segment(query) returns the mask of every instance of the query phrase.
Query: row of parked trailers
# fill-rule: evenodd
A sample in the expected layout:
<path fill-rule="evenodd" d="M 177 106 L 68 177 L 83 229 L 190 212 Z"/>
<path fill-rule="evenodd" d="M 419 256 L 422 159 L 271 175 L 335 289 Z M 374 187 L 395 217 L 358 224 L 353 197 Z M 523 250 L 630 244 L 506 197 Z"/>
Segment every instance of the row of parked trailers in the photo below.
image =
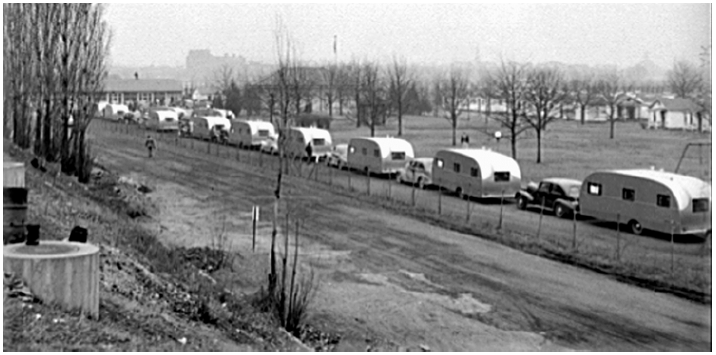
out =
<path fill-rule="evenodd" d="M 647 229 L 668 233 L 673 230 L 678 234 L 711 234 L 711 184 L 696 178 L 657 170 L 629 169 L 594 172 L 586 177 L 580 189 L 578 210 L 579 214 L 610 222 L 637 223 Z M 445 149 L 438 151 L 432 159 L 431 180 L 432 184 L 444 191 L 450 191 L 461 197 L 513 199 L 521 189 L 522 176 L 519 164 L 511 157 L 486 149 Z M 361 137 L 351 139 L 348 144 L 346 158 L 346 168 L 366 174 L 391 177 L 406 166 L 415 156 L 412 144 L 406 140 L 392 137 Z M 291 157 L 321 160 L 330 154 L 333 144 L 329 131 L 318 128 L 291 127 L 287 135 L 286 154 Z M 247 120 L 231 120 L 230 127 L 223 127 L 230 132 L 228 141 L 241 147 L 255 148 L 276 140 L 276 132 L 271 122 Z M 311 150 L 305 149 L 310 144 Z"/>

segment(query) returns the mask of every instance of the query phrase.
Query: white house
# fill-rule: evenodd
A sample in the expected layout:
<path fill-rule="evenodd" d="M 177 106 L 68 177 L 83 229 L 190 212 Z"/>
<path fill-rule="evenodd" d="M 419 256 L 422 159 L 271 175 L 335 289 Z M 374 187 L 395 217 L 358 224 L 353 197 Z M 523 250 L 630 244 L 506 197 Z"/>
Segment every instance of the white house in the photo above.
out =
<path fill-rule="evenodd" d="M 701 131 L 710 130 L 710 121 L 702 108 L 690 99 L 682 98 L 669 99 L 662 98 L 655 101 L 649 108 L 649 113 L 648 128 L 657 129 L 657 128 L 672 129 L 695 130 Z"/>

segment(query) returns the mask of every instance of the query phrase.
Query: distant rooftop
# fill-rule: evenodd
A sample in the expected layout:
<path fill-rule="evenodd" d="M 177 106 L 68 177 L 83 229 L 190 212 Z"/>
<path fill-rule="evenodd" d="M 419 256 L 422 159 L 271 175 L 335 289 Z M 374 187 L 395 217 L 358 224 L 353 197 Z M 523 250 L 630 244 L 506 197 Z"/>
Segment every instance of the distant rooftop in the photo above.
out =
<path fill-rule="evenodd" d="M 181 81 L 170 79 L 115 79 L 105 81 L 105 91 L 108 92 L 181 92 L 183 88 Z"/>

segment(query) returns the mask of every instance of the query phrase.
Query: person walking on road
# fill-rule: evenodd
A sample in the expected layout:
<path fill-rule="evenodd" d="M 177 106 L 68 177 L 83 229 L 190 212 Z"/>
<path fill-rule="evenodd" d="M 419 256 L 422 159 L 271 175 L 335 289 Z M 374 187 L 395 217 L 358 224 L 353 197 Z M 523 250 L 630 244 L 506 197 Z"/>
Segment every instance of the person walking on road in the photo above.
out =
<path fill-rule="evenodd" d="M 148 135 L 146 140 L 145 145 L 148 150 L 148 154 L 149 158 L 152 158 L 153 157 L 153 153 L 156 148 L 156 144 L 155 140 L 150 136 L 152 135 Z"/>

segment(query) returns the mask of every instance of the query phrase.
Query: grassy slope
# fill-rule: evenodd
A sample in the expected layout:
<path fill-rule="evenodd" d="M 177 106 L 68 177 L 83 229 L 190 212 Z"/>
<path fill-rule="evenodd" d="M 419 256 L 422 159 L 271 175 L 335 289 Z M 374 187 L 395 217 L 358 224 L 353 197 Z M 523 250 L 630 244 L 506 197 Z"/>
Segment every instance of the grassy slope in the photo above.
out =
<path fill-rule="evenodd" d="M 167 250 L 149 233 L 127 216 L 127 210 L 140 208 L 141 196 L 125 199 L 117 198 L 114 192 L 116 176 L 108 174 L 88 187 L 78 184 L 71 178 L 40 173 L 27 165 L 26 184 L 30 191 L 29 197 L 28 220 L 42 224 L 42 240 L 65 238 L 73 226 L 79 224 L 87 226 L 90 232 L 90 242 L 101 246 L 100 289 L 100 320 L 85 319 L 75 312 L 67 312 L 51 305 L 27 304 L 4 294 L 3 349 L 7 351 L 273 351 L 286 351 L 295 349 L 295 344 L 276 328 L 268 316 L 254 310 L 250 300 L 227 295 L 195 275 L 202 265 L 193 266 L 186 250 Z M 13 149 L 4 141 L 4 154 L 10 153 L 15 160 L 29 160 L 29 154 Z M 201 254 L 202 250 L 191 250 L 192 255 Z"/>

